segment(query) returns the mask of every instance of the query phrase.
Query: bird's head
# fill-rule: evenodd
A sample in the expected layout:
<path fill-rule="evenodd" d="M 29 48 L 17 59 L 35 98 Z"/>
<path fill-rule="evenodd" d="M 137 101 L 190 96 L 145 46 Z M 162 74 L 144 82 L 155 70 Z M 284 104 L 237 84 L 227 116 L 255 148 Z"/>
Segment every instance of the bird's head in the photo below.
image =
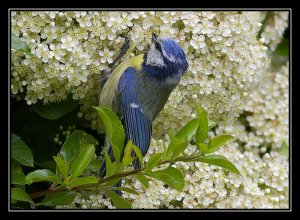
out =
<path fill-rule="evenodd" d="M 169 77 L 173 75 L 182 75 L 187 71 L 188 65 L 184 51 L 176 41 L 170 38 L 164 37 L 158 37 L 154 32 L 152 35 L 152 43 L 145 57 L 145 64 L 148 66 L 153 67 L 157 70 L 162 70 L 165 76 L 165 77 Z"/>

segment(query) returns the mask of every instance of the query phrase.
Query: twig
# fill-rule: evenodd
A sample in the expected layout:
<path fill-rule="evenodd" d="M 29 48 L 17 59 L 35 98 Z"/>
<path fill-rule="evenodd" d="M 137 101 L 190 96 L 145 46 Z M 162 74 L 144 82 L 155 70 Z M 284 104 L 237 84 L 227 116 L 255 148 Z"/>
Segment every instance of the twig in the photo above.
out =
<path fill-rule="evenodd" d="M 53 188 L 53 186 L 46 190 L 29 194 L 29 195 L 32 199 L 48 195 L 57 192 L 77 191 L 93 187 L 96 187 L 102 184 L 110 181 L 116 179 L 136 174 L 144 171 L 144 167 L 143 169 L 131 170 L 133 171 L 119 173 L 108 177 L 103 178 L 98 181 L 98 183 L 92 184 L 87 184 L 71 188 L 72 189 L 62 188 Z M 195 154 L 197 155 L 189 156 L 182 156 L 172 160 L 168 160 L 162 161 L 157 165 L 160 165 L 182 161 L 183 162 L 192 161 L 202 155 L 198 154 Z"/>

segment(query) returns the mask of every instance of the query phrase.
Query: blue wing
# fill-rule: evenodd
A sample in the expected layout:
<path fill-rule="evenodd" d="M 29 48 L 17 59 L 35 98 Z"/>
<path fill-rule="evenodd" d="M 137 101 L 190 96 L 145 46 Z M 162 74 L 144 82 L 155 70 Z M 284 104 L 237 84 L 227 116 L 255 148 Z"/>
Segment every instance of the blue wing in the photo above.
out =
<path fill-rule="evenodd" d="M 135 69 L 129 66 L 124 72 L 119 81 L 118 88 L 121 112 L 121 119 L 123 123 L 125 129 L 126 135 L 126 143 L 130 138 L 134 144 L 138 146 L 144 156 L 147 152 L 150 144 L 151 139 L 152 127 L 152 122 L 150 118 L 146 115 L 144 113 L 138 99 L 138 92 L 142 92 L 136 90 L 136 85 L 138 82 L 137 77 L 137 73 Z M 140 168 L 140 164 L 137 159 L 133 161 L 134 168 L 136 169 Z"/>

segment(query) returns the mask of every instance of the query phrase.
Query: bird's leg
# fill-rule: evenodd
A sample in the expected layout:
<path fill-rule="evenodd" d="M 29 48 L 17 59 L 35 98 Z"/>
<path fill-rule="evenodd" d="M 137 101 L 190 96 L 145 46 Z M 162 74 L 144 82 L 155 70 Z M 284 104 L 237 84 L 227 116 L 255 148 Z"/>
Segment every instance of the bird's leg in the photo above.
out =
<path fill-rule="evenodd" d="M 102 71 L 102 75 L 100 83 L 102 88 L 105 83 L 109 77 L 109 76 L 112 72 L 112 69 L 115 64 L 124 56 L 130 47 L 130 41 L 128 37 L 123 34 L 119 34 L 118 36 L 122 37 L 126 40 L 125 41 L 118 56 L 114 59 L 112 63 L 108 65 L 109 69 L 106 69 Z"/>
<path fill-rule="evenodd" d="M 111 68 L 124 56 L 130 47 L 130 41 L 128 37 L 123 34 L 120 34 L 119 36 L 124 38 L 125 40 L 125 41 L 118 56 L 115 58 L 111 64 L 109 64 L 109 68 Z"/>

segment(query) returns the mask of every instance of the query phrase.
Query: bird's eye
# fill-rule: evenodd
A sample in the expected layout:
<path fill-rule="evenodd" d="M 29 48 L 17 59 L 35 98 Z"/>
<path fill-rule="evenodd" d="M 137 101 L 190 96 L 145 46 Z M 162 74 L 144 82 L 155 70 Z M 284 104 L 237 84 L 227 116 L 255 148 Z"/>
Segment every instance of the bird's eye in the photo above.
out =
<path fill-rule="evenodd" d="M 157 42 L 155 42 L 155 48 L 159 51 L 161 52 L 161 45 Z"/>

